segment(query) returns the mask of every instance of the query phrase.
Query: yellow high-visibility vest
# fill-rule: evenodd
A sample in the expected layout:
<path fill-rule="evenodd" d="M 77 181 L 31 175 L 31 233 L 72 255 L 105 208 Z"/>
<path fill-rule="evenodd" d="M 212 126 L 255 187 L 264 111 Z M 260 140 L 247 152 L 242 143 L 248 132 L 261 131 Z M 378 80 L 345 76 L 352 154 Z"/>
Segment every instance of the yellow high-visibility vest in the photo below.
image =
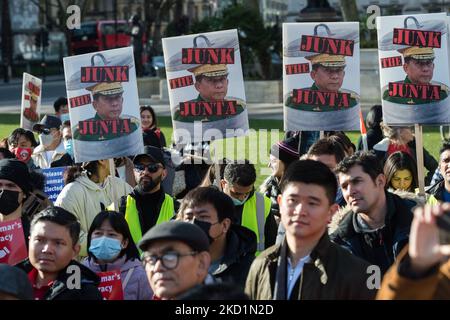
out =
<path fill-rule="evenodd" d="M 257 242 L 257 250 L 256 255 L 260 255 L 258 254 L 265 249 L 264 242 L 265 242 L 264 235 L 265 222 L 270 212 L 271 206 L 271 201 L 269 198 L 258 192 L 254 192 L 254 193 L 244 204 L 242 214 L 241 225 L 251 230 L 256 234 Z"/>
<path fill-rule="evenodd" d="M 136 200 L 128 194 L 126 203 L 125 220 L 127 221 L 133 240 L 136 244 L 140 241 L 143 235 L 139 219 L 139 214 L 136 205 Z M 173 198 L 169 195 L 165 193 L 165 198 L 162 204 L 156 224 L 160 224 L 163 222 L 168 221 L 175 215 L 174 209 L 174 205 Z"/>

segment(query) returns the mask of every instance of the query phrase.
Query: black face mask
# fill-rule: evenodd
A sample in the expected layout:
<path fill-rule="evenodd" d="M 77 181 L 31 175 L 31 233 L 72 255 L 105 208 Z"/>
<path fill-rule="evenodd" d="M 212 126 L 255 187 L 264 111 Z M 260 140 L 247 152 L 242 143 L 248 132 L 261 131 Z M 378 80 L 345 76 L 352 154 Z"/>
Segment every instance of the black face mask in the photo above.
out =
<path fill-rule="evenodd" d="M 210 244 L 215 240 L 210 236 L 209 232 L 212 225 L 211 223 L 203 221 L 198 220 L 194 218 L 192 223 L 198 226 L 204 231 L 208 238 Z"/>
<path fill-rule="evenodd" d="M 19 195 L 19 191 L 4 190 L 4 189 L 0 191 L 0 210 L 2 214 L 6 216 L 14 212 L 19 206 L 20 205 L 18 201 Z"/>

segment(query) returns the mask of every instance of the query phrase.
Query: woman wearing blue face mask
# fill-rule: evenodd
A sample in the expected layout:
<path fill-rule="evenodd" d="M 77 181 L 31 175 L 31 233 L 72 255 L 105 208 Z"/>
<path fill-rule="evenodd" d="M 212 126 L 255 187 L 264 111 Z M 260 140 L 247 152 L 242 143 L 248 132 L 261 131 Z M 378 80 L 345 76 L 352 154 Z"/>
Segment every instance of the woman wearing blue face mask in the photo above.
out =
<path fill-rule="evenodd" d="M 82 263 L 95 272 L 120 271 L 124 300 L 150 300 L 153 295 L 145 271 L 139 258 L 139 253 L 133 241 L 126 221 L 120 213 L 113 211 L 102 211 L 95 217 L 89 230 L 87 238 L 88 256 Z"/>

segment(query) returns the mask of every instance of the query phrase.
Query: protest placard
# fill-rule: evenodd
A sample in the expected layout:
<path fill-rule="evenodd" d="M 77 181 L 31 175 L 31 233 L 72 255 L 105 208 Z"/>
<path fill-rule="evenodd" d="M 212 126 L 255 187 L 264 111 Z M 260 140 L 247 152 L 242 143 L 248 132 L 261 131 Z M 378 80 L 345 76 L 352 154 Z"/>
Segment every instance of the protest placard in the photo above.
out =
<path fill-rule="evenodd" d="M 360 79 L 359 24 L 354 22 L 347 22 L 343 23 L 283 23 L 283 80 L 284 126 L 285 130 L 357 130 L 359 126 L 360 98 Z"/>
<path fill-rule="evenodd" d="M 386 124 L 393 125 L 438 124 L 450 123 L 450 113 L 448 92 L 450 83 L 449 71 L 447 18 L 445 13 L 437 13 L 435 14 L 425 14 L 378 17 L 377 22 L 381 92 L 382 96 L 383 119 Z"/>
<path fill-rule="evenodd" d="M 175 142 L 194 142 L 209 141 L 203 134 L 208 130 L 214 129 L 219 133 L 217 138 L 224 138 L 245 135 L 249 127 L 238 37 L 237 30 L 229 30 L 167 38 L 162 39 L 165 61 L 170 104 Z"/>
<path fill-rule="evenodd" d="M 67 167 L 57 167 L 53 168 L 42 169 L 42 173 L 43 173 L 45 177 L 45 181 L 44 192 L 47 194 L 50 201 L 55 202 L 59 194 L 64 186 L 64 173 Z"/>
<path fill-rule="evenodd" d="M 97 273 L 101 280 L 98 288 L 104 300 L 123 300 L 123 292 L 121 276 L 120 270 L 112 270 L 114 271 L 102 272 Z"/>
<path fill-rule="evenodd" d="M 0 222 L 0 263 L 5 263 L 10 265 L 14 265 L 23 260 L 28 256 L 24 233 L 22 223 L 20 218 L 13 220 L 4 222 Z"/>
<path fill-rule="evenodd" d="M 139 101 L 132 47 L 126 47 L 64 58 L 64 67 L 67 93 L 74 146 L 74 152 L 75 162 L 81 162 L 135 155 L 143 152 L 143 143 L 142 132 L 140 124 Z"/>
<path fill-rule="evenodd" d="M 39 122 L 40 108 L 41 104 L 42 88 L 42 80 L 32 75 L 27 73 L 23 73 L 22 93 L 21 102 L 21 108 L 20 127 L 28 130 L 32 130 L 33 125 Z"/>

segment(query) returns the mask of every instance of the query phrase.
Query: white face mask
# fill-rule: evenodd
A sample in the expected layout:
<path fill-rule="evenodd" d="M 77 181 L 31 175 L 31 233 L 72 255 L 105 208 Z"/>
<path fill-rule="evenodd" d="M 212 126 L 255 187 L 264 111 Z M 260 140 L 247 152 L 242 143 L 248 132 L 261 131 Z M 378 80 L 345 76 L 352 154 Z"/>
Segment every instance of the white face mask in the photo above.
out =
<path fill-rule="evenodd" d="M 46 146 L 50 145 L 53 141 L 53 136 L 50 134 L 39 134 L 39 140 L 41 145 Z"/>
<path fill-rule="evenodd" d="M 126 179 L 126 170 L 125 166 L 120 166 L 122 167 L 116 167 L 119 177 L 124 180 Z"/>

